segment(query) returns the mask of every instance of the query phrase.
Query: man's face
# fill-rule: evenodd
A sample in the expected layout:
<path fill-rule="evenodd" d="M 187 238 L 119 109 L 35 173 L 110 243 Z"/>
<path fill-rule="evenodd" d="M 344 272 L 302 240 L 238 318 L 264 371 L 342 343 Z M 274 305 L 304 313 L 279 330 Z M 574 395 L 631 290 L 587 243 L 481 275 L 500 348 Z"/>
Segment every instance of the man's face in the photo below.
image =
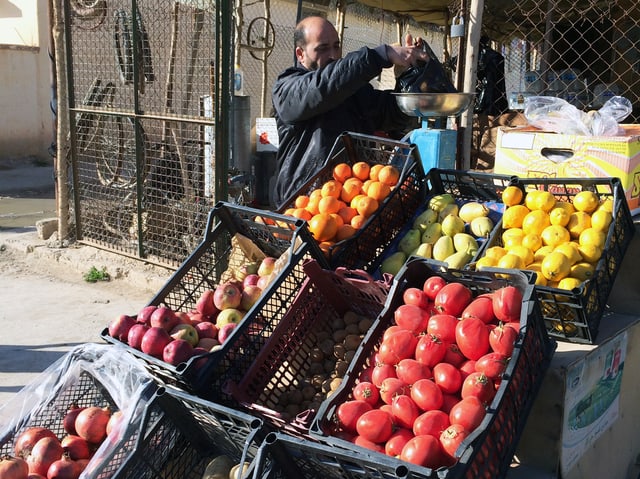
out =
<path fill-rule="evenodd" d="M 330 23 L 326 23 L 309 25 L 306 30 L 306 36 L 307 42 L 305 46 L 296 48 L 296 55 L 299 62 L 308 70 L 316 70 L 325 66 L 331 62 L 341 58 L 342 54 L 342 50 L 339 38 L 336 30 Z"/>

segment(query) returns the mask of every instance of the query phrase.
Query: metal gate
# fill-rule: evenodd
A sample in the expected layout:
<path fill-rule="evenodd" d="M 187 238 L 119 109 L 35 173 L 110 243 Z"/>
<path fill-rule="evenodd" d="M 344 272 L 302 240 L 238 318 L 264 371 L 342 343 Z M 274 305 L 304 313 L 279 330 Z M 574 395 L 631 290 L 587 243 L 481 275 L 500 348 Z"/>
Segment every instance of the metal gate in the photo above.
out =
<path fill-rule="evenodd" d="M 229 157 L 232 56 L 233 50 L 231 8 L 228 1 L 196 0 L 165 1 L 107 0 L 64 0 L 65 59 L 68 82 L 67 87 L 70 139 L 68 154 L 72 233 L 80 241 L 159 264 L 175 266 L 181 263 L 201 240 L 208 212 L 217 201 L 226 197 Z"/>

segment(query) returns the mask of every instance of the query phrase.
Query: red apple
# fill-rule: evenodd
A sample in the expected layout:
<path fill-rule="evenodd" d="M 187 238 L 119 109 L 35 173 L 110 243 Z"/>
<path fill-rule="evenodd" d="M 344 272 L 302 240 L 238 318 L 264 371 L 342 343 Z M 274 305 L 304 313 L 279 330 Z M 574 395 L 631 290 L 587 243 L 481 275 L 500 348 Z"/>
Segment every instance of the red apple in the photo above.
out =
<path fill-rule="evenodd" d="M 240 309 L 245 311 L 249 311 L 254 304 L 258 301 L 262 294 L 262 289 L 257 286 L 253 286 L 249 285 L 242 292 L 241 302 Z"/>
<path fill-rule="evenodd" d="M 208 352 L 215 346 L 220 344 L 217 338 L 212 338 L 206 337 L 208 338 L 201 338 L 198 343 L 195 349 L 199 349 L 201 348 L 207 351 Z"/>
<path fill-rule="evenodd" d="M 170 332 L 170 336 L 174 339 L 181 339 L 185 340 L 195 347 L 199 340 L 199 337 L 197 331 L 193 325 L 187 324 L 182 323 L 175 326 Z"/>
<path fill-rule="evenodd" d="M 216 338 L 218 334 L 218 330 L 217 326 L 213 323 L 208 321 L 203 321 L 194 325 L 200 339 L 205 338 Z"/>
<path fill-rule="evenodd" d="M 194 348 L 188 341 L 181 339 L 175 339 L 165 346 L 162 353 L 162 360 L 175 366 L 179 364 L 187 361 L 192 357 Z"/>
<path fill-rule="evenodd" d="M 197 347 L 193 349 L 192 357 L 205 355 L 212 351 L 199 347 Z M 197 370 L 207 364 L 207 357 L 201 357 L 203 358 L 199 358 L 194 361 L 195 367 Z"/>
<path fill-rule="evenodd" d="M 214 292 L 213 299 L 215 307 L 221 311 L 226 309 L 239 307 L 241 300 L 241 290 L 234 282 L 224 282 L 217 286 Z"/>
<path fill-rule="evenodd" d="M 258 287 L 263 291 L 267 288 L 272 281 L 273 278 L 271 274 L 267 276 L 260 276 L 256 285 Z"/>
<path fill-rule="evenodd" d="M 136 318 L 137 322 L 149 325 L 151 315 L 155 310 L 158 307 L 154 305 L 148 305 L 143 308 L 138 314 Z"/>
<path fill-rule="evenodd" d="M 187 313 L 189 317 L 189 323 L 194 326 L 199 323 L 205 321 L 210 321 L 209 317 L 204 315 L 203 314 L 195 310 L 188 313 Z"/>
<path fill-rule="evenodd" d="M 275 266 L 276 260 L 275 258 L 267 256 L 261 261 L 257 271 L 257 274 L 262 277 L 262 276 L 266 276 L 270 275 L 273 271 Z"/>
<path fill-rule="evenodd" d="M 136 319 L 128 315 L 122 314 L 117 317 L 109 324 L 108 329 L 109 335 L 113 338 L 123 342 L 127 340 L 127 336 L 132 326 L 136 324 Z"/>
<path fill-rule="evenodd" d="M 141 350 L 142 339 L 145 334 L 150 327 L 142 323 L 137 323 L 131 327 L 127 336 L 127 344 L 134 349 Z"/>
<path fill-rule="evenodd" d="M 229 308 L 221 311 L 218 315 L 216 322 L 216 326 L 220 329 L 227 324 L 231 323 L 236 324 L 240 322 L 243 318 L 245 313 L 238 309 L 233 308 Z"/>
<path fill-rule="evenodd" d="M 214 291 L 209 289 L 203 292 L 196 304 L 196 310 L 204 316 L 214 316 L 218 310 L 214 304 L 213 299 Z"/>
<path fill-rule="evenodd" d="M 191 324 L 191 320 L 189 314 L 183 311 L 179 311 L 175 313 L 178 318 L 179 322 L 179 324 Z"/>
<path fill-rule="evenodd" d="M 236 323 L 228 323 L 221 327 L 218 336 L 218 340 L 220 344 L 222 344 L 226 341 L 233 331 L 237 325 Z"/>
<path fill-rule="evenodd" d="M 170 308 L 162 306 L 164 307 L 158 307 L 152 314 L 150 320 L 150 327 L 160 327 L 164 329 L 168 332 L 172 330 L 179 322 L 178 318 L 174 311 Z"/>
<path fill-rule="evenodd" d="M 144 353 L 157 358 L 162 359 L 163 355 L 163 351 L 166 345 L 174 340 L 164 328 L 155 326 L 156 327 L 150 327 L 144 335 L 141 342 L 141 351 Z"/>
<path fill-rule="evenodd" d="M 253 286 L 257 285 L 260 276 L 256 274 L 248 274 L 243 281 L 243 288 L 245 288 L 248 286 Z"/>

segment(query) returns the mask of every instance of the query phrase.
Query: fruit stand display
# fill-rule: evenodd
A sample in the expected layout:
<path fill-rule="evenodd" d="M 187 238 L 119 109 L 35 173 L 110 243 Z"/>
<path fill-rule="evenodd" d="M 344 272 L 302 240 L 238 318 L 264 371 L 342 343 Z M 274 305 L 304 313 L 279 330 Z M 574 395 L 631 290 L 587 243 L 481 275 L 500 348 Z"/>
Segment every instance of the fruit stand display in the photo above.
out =
<path fill-rule="evenodd" d="M 204 239 L 143 310 L 125 320 L 124 326 L 118 324 L 119 318 L 101 333 L 102 338 L 109 343 L 119 345 L 138 358 L 157 376 L 164 381 L 211 399 L 219 398 L 222 384 L 228 379 L 241 377 L 252 363 L 260 349 L 290 307 L 304 279 L 302 260 L 322 257 L 315 241 L 310 237 L 304 221 L 275 213 L 220 202 L 210 213 Z M 200 344 L 201 336 L 209 339 Z M 192 337 L 183 335 L 186 329 Z"/>

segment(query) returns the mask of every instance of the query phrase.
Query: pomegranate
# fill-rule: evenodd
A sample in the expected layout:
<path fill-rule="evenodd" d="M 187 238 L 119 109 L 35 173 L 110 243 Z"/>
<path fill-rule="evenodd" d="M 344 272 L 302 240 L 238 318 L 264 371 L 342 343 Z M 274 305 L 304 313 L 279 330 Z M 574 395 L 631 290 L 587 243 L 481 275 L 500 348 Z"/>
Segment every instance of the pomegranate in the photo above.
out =
<path fill-rule="evenodd" d="M 32 450 L 34 445 L 41 439 L 45 437 L 56 438 L 56 435 L 50 429 L 42 427 L 29 427 L 19 434 L 15 440 L 14 449 L 16 456 L 24 458 Z"/>
<path fill-rule="evenodd" d="M 19 457 L 14 457 L 7 455 L 0 458 L 0 478 L 7 479 L 26 479 L 29 472 L 29 468 L 26 461 Z"/>
<path fill-rule="evenodd" d="M 76 419 L 78 414 L 84 409 L 84 407 L 80 407 L 76 404 L 72 404 L 63 419 L 63 428 L 67 433 L 72 435 L 76 435 L 75 424 Z"/>
<path fill-rule="evenodd" d="M 47 479 L 77 479 L 81 472 L 78 467 L 76 461 L 70 458 L 68 454 L 64 453 L 62 457 L 51 464 L 47 472 Z"/>
<path fill-rule="evenodd" d="M 111 415 L 109 407 L 100 408 L 94 405 L 83 410 L 77 417 L 75 425 L 78 436 L 79 436 L 92 444 L 99 444 L 106 436 L 106 428 Z"/>
<path fill-rule="evenodd" d="M 40 474 L 46 476 L 49 468 L 51 464 L 61 458 L 64 451 L 62 446 L 57 438 L 45 437 L 35 443 L 30 454 L 26 457 L 26 461 L 29 467 L 29 472 Z"/>
<path fill-rule="evenodd" d="M 107 435 L 110 435 L 112 431 L 116 429 L 119 426 L 123 419 L 123 415 L 122 411 L 118 410 L 118 411 L 113 412 L 110 417 L 106 427 L 106 431 Z"/>
<path fill-rule="evenodd" d="M 90 444 L 84 439 L 79 436 L 75 435 L 67 435 L 61 440 L 61 444 L 64 450 L 72 460 L 85 459 L 91 457 Z"/>

